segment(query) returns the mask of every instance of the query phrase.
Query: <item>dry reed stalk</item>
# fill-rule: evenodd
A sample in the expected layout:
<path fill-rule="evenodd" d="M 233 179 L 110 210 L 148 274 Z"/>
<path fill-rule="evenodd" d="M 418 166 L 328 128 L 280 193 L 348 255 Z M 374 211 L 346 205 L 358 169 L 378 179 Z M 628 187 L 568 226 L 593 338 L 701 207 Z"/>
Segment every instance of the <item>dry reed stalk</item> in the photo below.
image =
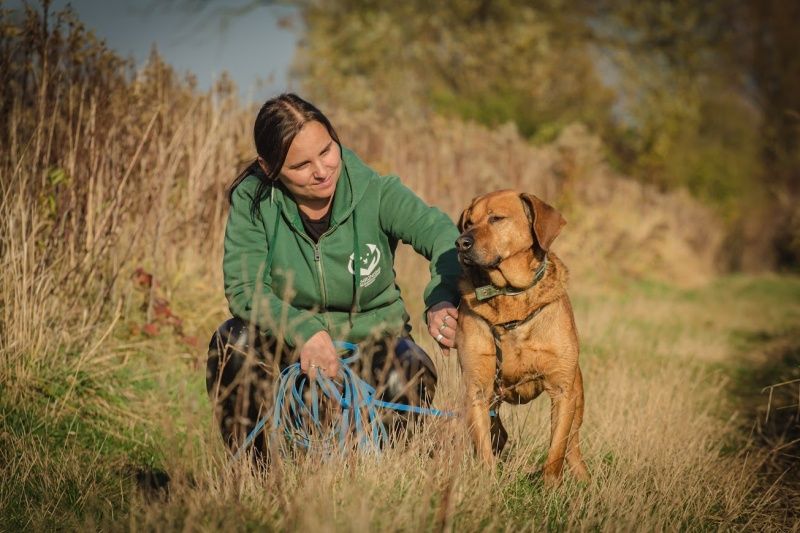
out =
<path fill-rule="evenodd" d="M 185 228 L 196 248 L 220 244 L 220 236 L 207 240 L 208 230 L 202 226 L 211 212 L 195 200 L 209 189 L 219 198 L 223 196 L 218 180 L 230 171 L 218 171 L 239 156 L 218 157 L 211 148 L 231 134 L 230 123 L 223 120 L 224 112 L 241 115 L 232 92 L 196 96 L 174 79 L 170 69 L 157 61 L 149 68 L 162 87 L 157 100 L 149 104 L 146 85 L 133 92 L 122 81 L 127 66 L 90 38 L 79 23 L 65 27 L 64 20 L 72 20 L 69 13 L 60 13 L 49 23 L 46 5 L 42 18 L 29 8 L 22 23 L 35 38 L 26 46 L 5 46 L 2 53 L 21 54 L 18 61 L 3 59 L 20 67 L 9 73 L 11 83 L 2 88 L 7 104 L 2 135 L 10 141 L 10 149 L 0 158 L 3 222 L 1 244 L 3 251 L 3 314 L 4 348 L 16 347 L 5 352 L 3 371 L 22 390 L 39 365 L 60 360 L 52 356 L 70 345 L 92 347 L 85 333 L 110 322 L 105 309 L 124 268 L 129 270 L 131 258 L 142 257 L 137 242 L 159 242 L 168 228 Z M 192 162 L 193 183 L 190 196 L 194 198 L 190 224 L 181 219 L 185 211 L 172 209 L 171 201 L 186 183 L 171 181 L 187 160 Z M 92 58 L 79 77 L 69 70 L 83 52 Z M 213 200 L 213 227 L 222 227 L 221 201 Z M 171 129 L 170 144 L 147 144 L 156 131 L 160 140 L 166 129 Z M 58 169 L 67 178 L 56 185 L 48 182 L 48 169 Z M 160 201 L 153 205 L 146 197 L 160 183 Z M 24 88 L 32 80 L 36 87 L 33 100 Z M 137 210 L 155 215 L 137 220 Z M 82 306 L 69 305 L 70 301 L 82 301 Z M 71 47 L 63 48 L 64 34 Z M 4 39 L 23 34 L 9 32 Z M 45 198 L 51 207 L 43 210 Z M 28 139 L 22 147 L 18 139 Z"/>

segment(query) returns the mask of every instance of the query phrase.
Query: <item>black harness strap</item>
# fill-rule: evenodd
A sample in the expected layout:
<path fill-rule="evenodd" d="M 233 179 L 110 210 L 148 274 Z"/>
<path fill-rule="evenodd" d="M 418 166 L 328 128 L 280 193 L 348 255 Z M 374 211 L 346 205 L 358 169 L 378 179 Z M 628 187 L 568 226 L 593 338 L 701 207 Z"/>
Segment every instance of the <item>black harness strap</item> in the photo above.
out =
<path fill-rule="evenodd" d="M 500 392 L 502 389 L 501 370 L 503 357 L 500 342 L 502 335 L 532 320 L 546 308 L 549 303 L 538 308 L 524 318 L 523 319 L 511 321 L 490 326 L 494 340 L 496 353 L 496 369 L 494 381 L 495 395 L 492 401 L 492 408 L 500 403 L 502 399 Z M 512 389 L 541 376 L 537 376 L 525 378 L 507 388 Z"/>
<path fill-rule="evenodd" d="M 534 319 L 549 303 L 536 309 L 522 319 L 496 324 L 490 326 L 494 340 L 496 352 L 496 368 L 494 382 L 495 395 L 491 403 L 492 407 L 498 405 L 502 399 L 500 392 L 503 388 L 501 379 L 502 351 L 500 344 L 500 339 L 503 334 L 517 328 Z M 475 295 L 477 300 L 482 302 L 500 295 L 515 296 L 526 292 L 538 284 L 543 278 L 546 272 L 548 264 L 547 254 L 545 255 L 534 276 L 532 283 L 526 287 L 518 289 L 508 287 L 500 288 L 490 284 L 475 288 Z M 539 376 L 525 378 L 519 382 L 509 387 L 510 390 Z"/>

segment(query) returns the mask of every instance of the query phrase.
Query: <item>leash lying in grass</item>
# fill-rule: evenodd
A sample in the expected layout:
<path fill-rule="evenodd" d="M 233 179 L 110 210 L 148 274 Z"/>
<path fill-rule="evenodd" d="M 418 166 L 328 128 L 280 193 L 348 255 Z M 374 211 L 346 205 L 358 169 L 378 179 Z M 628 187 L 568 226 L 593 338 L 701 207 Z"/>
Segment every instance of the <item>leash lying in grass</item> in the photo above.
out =
<path fill-rule="evenodd" d="M 357 448 L 367 451 L 378 451 L 389 443 L 389 434 L 380 417 L 379 409 L 390 409 L 401 412 L 450 418 L 458 416 L 455 412 L 385 401 L 377 398 L 375 388 L 358 376 L 349 366 L 359 359 L 358 347 L 352 343 L 336 341 L 334 346 L 351 355 L 343 359 L 336 380 L 327 377 L 321 372 L 317 372 L 315 380 L 311 381 L 303 374 L 299 362 L 285 368 L 279 376 L 274 396 L 272 413 L 260 419 L 231 460 L 236 461 L 244 451 L 249 447 L 271 418 L 272 422 L 271 432 L 274 437 L 282 432 L 287 441 L 306 449 L 312 448 L 312 434 L 324 434 L 323 420 L 320 416 L 320 400 L 322 395 L 341 407 L 341 414 L 333 427 L 340 449 L 344 448 L 350 435 L 355 435 Z M 307 385 L 310 398 L 304 395 Z"/>

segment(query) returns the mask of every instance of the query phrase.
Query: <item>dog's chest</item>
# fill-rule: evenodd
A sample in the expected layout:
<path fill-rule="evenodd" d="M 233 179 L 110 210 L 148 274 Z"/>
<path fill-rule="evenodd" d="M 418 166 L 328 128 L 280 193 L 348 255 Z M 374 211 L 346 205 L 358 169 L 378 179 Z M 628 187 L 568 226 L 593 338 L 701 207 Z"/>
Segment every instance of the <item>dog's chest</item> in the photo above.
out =
<path fill-rule="evenodd" d="M 529 336 L 519 335 L 514 332 L 509 332 L 502 336 L 499 343 L 498 363 L 501 375 L 505 381 L 514 381 L 531 374 L 542 374 L 545 370 L 540 352 L 546 347 L 541 344 L 531 340 Z"/>
<path fill-rule="evenodd" d="M 543 391 L 546 372 L 546 364 L 545 345 L 537 342 L 531 338 L 530 333 L 524 330 L 518 331 L 508 331 L 499 338 L 496 366 L 498 371 L 496 387 L 501 388 L 500 393 L 504 400 L 514 402 L 527 401 L 536 397 Z"/>

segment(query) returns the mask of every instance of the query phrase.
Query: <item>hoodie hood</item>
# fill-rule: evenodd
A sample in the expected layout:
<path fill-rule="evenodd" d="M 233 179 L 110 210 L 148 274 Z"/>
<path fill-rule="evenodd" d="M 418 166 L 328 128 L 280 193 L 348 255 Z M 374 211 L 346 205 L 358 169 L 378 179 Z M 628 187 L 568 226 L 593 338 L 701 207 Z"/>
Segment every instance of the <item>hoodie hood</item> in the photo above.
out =
<path fill-rule="evenodd" d="M 342 165 L 340 174 L 334 194 L 329 231 L 345 222 L 353 213 L 357 205 L 363 198 L 372 178 L 378 177 L 377 173 L 366 165 L 349 149 L 340 146 Z M 298 206 L 291 194 L 283 184 L 279 182 L 274 188 L 274 196 L 273 200 L 279 207 L 285 220 L 298 232 L 304 232 Z"/>
<path fill-rule="evenodd" d="M 331 212 L 330 226 L 326 233 L 333 231 L 351 217 L 355 219 L 355 208 L 364 196 L 371 179 L 379 177 L 377 173 L 361 161 L 355 153 L 348 149 L 340 146 L 341 162 L 341 168 L 335 191 Z M 275 201 L 287 223 L 291 225 L 295 232 L 305 233 L 297 203 L 283 183 L 279 182 L 276 187 Z M 351 313 L 360 311 L 360 268 L 354 268 L 353 297 L 351 307 Z M 353 230 L 353 264 L 359 265 L 361 260 L 358 227 L 354 219 L 352 226 Z M 281 217 L 276 215 L 275 224 L 279 223 Z"/>

